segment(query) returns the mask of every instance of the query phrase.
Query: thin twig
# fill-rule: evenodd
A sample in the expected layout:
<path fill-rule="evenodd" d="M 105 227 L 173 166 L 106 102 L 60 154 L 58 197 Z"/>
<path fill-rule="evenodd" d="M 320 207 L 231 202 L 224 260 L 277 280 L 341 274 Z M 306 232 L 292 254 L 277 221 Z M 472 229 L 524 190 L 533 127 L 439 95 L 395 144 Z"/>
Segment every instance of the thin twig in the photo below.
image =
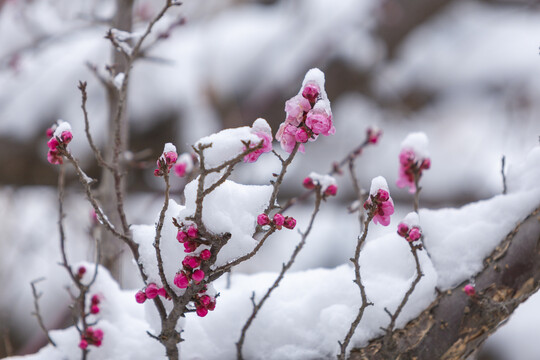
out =
<path fill-rule="evenodd" d="M 42 294 L 38 294 L 36 288 L 35 284 L 39 282 L 44 280 L 46 278 L 40 278 L 35 280 L 34 280 L 30 283 L 34 300 L 34 311 L 32 315 L 36 316 L 38 322 L 40 327 L 43 331 L 46 336 L 49 343 L 55 347 L 57 346 L 55 342 L 50 338 L 49 332 L 45 326 L 42 318 L 40 312 L 39 303 L 38 301 Z"/>
<path fill-rule="evenodd" d="M 503 186 L 503 194 L 507 194 L 507 187 L 505 171 L 505 156 L 503 155 L 501 159 L 501 171 Z"/>
<path fill-rule="evenodd" d="M 237 352 L 237 360 L 243 360 L 242 349 L 245 339 L 246 333 L 249 328 L 264 304 L 271 294 L 279 285 L 285 274 L 293 264 L 297 256 L 302 249 L 311 230 L 315 218 L 319 211 L 322 198 L 320 187 L 318 190 L 314 209 L 308 226 L 304 233 L 301 233 L 301 239 L 291 256 L 288 262 L 282 266 L 282 270 L 272 285 L 258 303 L 255 302 L 253 292 L 251 299 L 253 307 L 252 312 L 249 318 L 242 328 L 240 338 L 236 344 Z"/>

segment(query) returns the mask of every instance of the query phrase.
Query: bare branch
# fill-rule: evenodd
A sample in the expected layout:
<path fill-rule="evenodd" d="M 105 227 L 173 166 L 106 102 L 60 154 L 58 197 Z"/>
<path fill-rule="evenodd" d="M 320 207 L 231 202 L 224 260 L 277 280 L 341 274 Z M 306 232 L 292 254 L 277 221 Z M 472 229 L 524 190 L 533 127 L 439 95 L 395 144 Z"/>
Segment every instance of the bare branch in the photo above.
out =
<path fill-rule="evenodd" d="M 38 301 L 42 294 L 38 294 L 36 288 L 35 284 L 39 282 L 44 280 L 46 278 L 41 278 L 34 280 L 30 283 L 34 300 L 34 311 L 32 315 L 36 316 L 38 322 L 40 327 L 43 331 L 46 336 L 49 343 L 55 347 L 56 347 L 56 344 L 51 338 L 48 331 L 45 326 L 42 318 L 40 312 L 39 306 L 39 302 Z"/>

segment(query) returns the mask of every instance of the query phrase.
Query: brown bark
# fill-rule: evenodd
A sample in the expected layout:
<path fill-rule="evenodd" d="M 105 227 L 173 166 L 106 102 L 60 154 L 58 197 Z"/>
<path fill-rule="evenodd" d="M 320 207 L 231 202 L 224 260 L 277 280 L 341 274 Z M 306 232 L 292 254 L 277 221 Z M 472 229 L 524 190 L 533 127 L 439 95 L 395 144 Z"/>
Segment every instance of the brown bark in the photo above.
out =
<path fill-rule="evenodd" d="M 494 333 L 509 317 L 518 306 L 538 290 L 540 282 L 540 206 L 509 233 L 500 244 L 484 262 L 484 269 L 476 277 L 476 296 L 467 297 L 462 290 L 463 284 L 438 295 L 431 305 L 416 318 L 407 324 L 404 328 L 393 331 L 391 336 L 374 339 L 365 347 L 351 350 L 350 359 L 407 359 L 428 360 L 437 359 L 450 360 L 465 359 L 476 351 L 490 335 Z"/>

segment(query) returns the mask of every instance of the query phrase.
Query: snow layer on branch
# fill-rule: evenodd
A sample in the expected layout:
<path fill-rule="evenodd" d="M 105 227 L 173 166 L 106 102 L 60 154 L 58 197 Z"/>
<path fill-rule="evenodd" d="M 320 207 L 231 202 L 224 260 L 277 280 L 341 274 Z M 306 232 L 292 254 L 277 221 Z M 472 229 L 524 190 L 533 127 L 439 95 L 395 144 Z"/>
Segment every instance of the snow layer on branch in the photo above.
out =
<path fill-rule="evenodd" d="M 253 249 L 257 242 L 252 238 L 256 225 L 256 218 L 267 206 L 273 188 L 268 185 L 243 185 L 227 180 L 213 192 L 206 196 L 203 205 L 203 221 L 209 231 L 218 234 L 228 233 L 232 235 L 226 246 L 219 252 L 216 264 L 218 266 L 247 253 Z M 198 178 L 188 184 L 185 189 L 186 207 L 178 215 L 179 221 L 195 212 L 195 202 L 198 182 Z"/>
<path fill-rule="evenodd" d="M 450 208 L 437 210 L 420 209 L 420 216 L 425 237 L 425 245 L 430 254 L 439 276 L 438 286 L 443 290 L 453 287 L 479 272 L 483 267 L 483 259 L 490 254 L 508 232 L 512 230 L 518 222 L 540 205 L 540 173 L 540 147 L 536 147 L 528 155 L 525 163 L 512 167 L 508 180 L 513 189 L 506 195 L 499 195 L 487 200 L 472 203 L 457 209 Z"/>

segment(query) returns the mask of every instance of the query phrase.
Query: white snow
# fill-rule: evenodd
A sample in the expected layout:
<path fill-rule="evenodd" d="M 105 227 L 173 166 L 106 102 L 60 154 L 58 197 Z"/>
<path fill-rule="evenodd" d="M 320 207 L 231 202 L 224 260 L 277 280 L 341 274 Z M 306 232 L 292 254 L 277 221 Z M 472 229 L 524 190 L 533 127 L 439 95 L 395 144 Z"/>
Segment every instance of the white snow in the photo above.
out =
<path fill-rule="evenodd" d="M 54 132 L 53 137 L 61 137 L 61 134 L 65 131 L 70 131 L 71 133 L 71 125 L 67 122 L 62 120 L 58 120 L 57 123 L 58 124 Z"/>
<path fill-rule="evenodd" d="M 172 152 L 176 153 L 176 148 L 173 144 L 169 142 L 164 145 L 164 148 L 163 153 Z"/>
<path fill-rule="evenodd" d="M 307 176 L 312 179 L 314 183 L 319 184 L 321 187 L 321 192 L 324 193 L 327 188 L 331 185 L 337 185 L 336 179 L 333 177 L 329 175 L 322 175 L 315 172 L 312 172 Z"/>
<path fill-rule="evenodd" d="M 374 195 L 373 196 L 377 195 L 378 190 L 381 189 L 385 190 L 389 192 L 388 183 L 387 185 L 386 179 L 382 176 L 378 176 L 374 178 L 373 178 L 371 183 L 370 190 L 370 195 Z"/>
<path fill-rule="evenodd" d="M 119 90 L 122 88 L 124 81 L 125 75 L 122 71 L 121 73 L 118 73 L 114 78 L 113 82 L 116 88 Z"/>
<path fill-rule="evenodd" d="M 417 213 L 415 212 L 410 212 L 400 222 L 406 224 L 409 228 L 413 227 L 421 225 L 420 224 L 419 217 Z"/>
<path fill-rule="evenodd" d="M 405 138 L 401 144 L 401 149 L 408 149 L 413 150 L 416 156 L 416 160 L 420 160 L 424 159 L 429 158 L 429 148 L 428 150 L 429 143 L 428 138 L 425 133 L 421 132 L 414 132 L 416 133 L 411 133 Z"/>

